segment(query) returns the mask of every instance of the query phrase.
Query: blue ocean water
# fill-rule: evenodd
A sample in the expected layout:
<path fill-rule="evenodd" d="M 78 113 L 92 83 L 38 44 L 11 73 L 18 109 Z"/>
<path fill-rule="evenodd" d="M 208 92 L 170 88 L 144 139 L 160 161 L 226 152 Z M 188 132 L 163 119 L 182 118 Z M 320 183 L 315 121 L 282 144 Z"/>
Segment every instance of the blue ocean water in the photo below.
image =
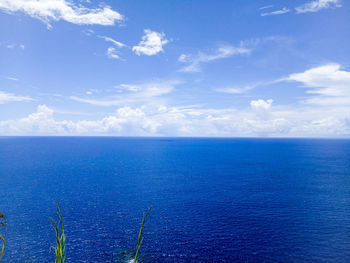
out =
<path fill-rule="evenodd" d="M 55 245 L 54 231 L 49 218 L 56 215 L 54 200 L 58 202 L 63 213 L 67 238 L 67 262 L 116 262 L 121 252 L 134 249 L 143 212 L 154 205 L 145 228 L 141 254 L 145 262 L 350 262 L 350 140 L 282 139 L 192 139 L 154 138 L 12 137 L 0 137 L 0 210 L 8 216 L 8 241 L 3 262 L 53 262 L 54 252 L 49 247 Z"/>

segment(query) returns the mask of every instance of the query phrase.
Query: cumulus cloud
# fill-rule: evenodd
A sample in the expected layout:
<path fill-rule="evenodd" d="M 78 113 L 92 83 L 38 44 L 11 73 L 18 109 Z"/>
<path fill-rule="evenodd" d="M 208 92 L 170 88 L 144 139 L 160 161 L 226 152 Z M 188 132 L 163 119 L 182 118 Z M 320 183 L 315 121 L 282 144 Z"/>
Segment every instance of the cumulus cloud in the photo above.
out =
<path fill-rule="evenodd" d="M 138 45 L 134 46 L 133 46 L 132 50 L 138 55 L 145 55 L 150 56 L 158 54 L 159 52 L 163 52 L 163 46 L 167 44 L 169 40 L 165 38 L 165 34 L 149 30 L 150 29 L 145 29 L 144 31 L 144 35 L 142 39 Z"/>
<path fill-rule="evenodd" d="M 54 117 L 54 110 L 44 105 L 38 105 L 37 111 L 23 118 L 15 120 L 0 121 L 0 134 L 23 135 L 105 135 L 128 135 L 132 134 L 143 135 L 147 135 L 155 133 L 159 124 L 150 118 L 146 117 L 144 112 L 140 109 L 127 107 L 119 108 L 114 115 L 107 116 L 99 120 L 92 121 L 82 120 L 74 122 L 65 120 L 61 121 L 57 121 Z"/>
<path fill-rule="evenodd" d="M 119 13 L 113 10 L 108 6 L 101 6 L 95 9 L 86 8 L 73 3 L 75 2 L 64 0 L 0 0 L 0 9 L 6 12 L 12 13 L 13 12 L 22 12 L 32 17 L 40 20 L 47 24 L 50 28 L 50 22 L 55 21 L 64 20 L 71 23 L 81 25 L 102 25 L 107 26 L 114 25 L 116 21 L 123 21 L 123 16 Z"/>
<path fill-rule="evenodd" d="M 286 7 L 283 8 L 275 11 L 262 13 L 261 16 L 266 16 L 275 15 L 279 15 L 284 14 L 290 12 L 290 9 L 286 8 Z"/>
<path fill-rule="evenodd" d="M 0 135 L 98 135 L 131 136 L 163 136 L 248 137 L 350 137 L 350 72 L 343 69 L 337 64 L 328 64 L 292 74 L 280 81 L 300 83 L 310 97 L 302 103 L 291 106 L 278 104 L 278 97 L 274 100 L 258 98 L 251 100 L 244 108 L 238 109 L 232 107 L 224 108 L 206 108 L 202 106 L 168 106 L 168 103 L 158 99 L 174 91 L 175 87 L 181 82 L 175 80 L 171 81 L 156 81 L 144 83 L 124 84 L 115 87 L 115 94 L 107 97 L 99 97 L 100 94 L 94 93 L 80 97 L 70 97 L 74 100 L 100 106 L 111 106 L 116 107 L 115 112 L 95 120 L 58 120 L 55 115 L 60 113 L 45 105 L 39 105 L 36 112 L 20 119 L 0 121 Z M 0 101 L 14 101 L 25 98 L 11 94 L 0 93 Z"/>
<path fill-rule="evenodd" d="M 314 1 L 308 2 L 302 5 L 295 8 L 296 12 L 298 13 L 317 12 L 323 9 L 332 8 L 342 7 L 340 0 L 316 0 Z"/>
<path fill-rule="evenodd" d="M 270 109 L 273 102 L 273 100 L 271 99 L 266 100 L 268 101 L 261 100 L 263 99 L 259 99 L 257 100 L 253 100 L 250 102 L 250 106 L 255 110 L 266 110 Z"/>
<path fill-rule="evenodd" d="M 350 113 L 345 114 L 336 110 L 324 112 L 320 109 L 310 108 L 288 108 L 272 107 L 272 100 L 266 100 L 259 99 L 251 101 L 251 107 L 244 110 L 239 110 L 232 108 L 217 109 L 188 106 L 176 106 L 170 107 L 163 105 L 145 105 L 138 107 L 132 107 L 128 106 L 120 107 L 114 113 L 97 120 L 85 120 L 73 121 L 67 120 L 59 121 L 55 119 L 55 111 L 44 105 L 39 105 L 37 111 L 23 118 L 15 120 L 0 121 L 0 135 L 98 135 L 131 136 L 173 136 L 238 137 L 254 137 L 258 136 L 269 137 L 299 137 L 350 136 Z"/>
<path fill-rule="evenodd" d="M 340 105 L 350 105 L 350 72 L 342 70 L 339 64 L 327 64 L 325 65 L 309 69 L 301 73 L 297 73 L 289 75 L 289 77 L 283 80 L 300 82 L 307 89 L 307 93 L 316 95 L 306 100 L 305 103 L 323 105 L 323 106 Z"/>
<path fill-rule="evenodd" d="M 255 112 L 256 116 L 258 116 L 260 121 L 263 120 L 265 121 L 271 119 L 272 110 L 271 112 L 273 100 L 271 99 L 266 100 L 266 101 L 262 99 L 257 99 L 259 100 L 252 100 L 250 103 L 251 109 Z M 252 121 L 257 124 L 256 120 L 251 120 L 250 119 L 250 124 Z M 278 118 L 279 120 L 282 118 Z"/>
<path fill-rule="evenodd" d="M 18 96 L 14 94 L 10 93 L 5 93 L 7 92 L 0 91 L 0 104 L 3 104 L 11 102 L 31 101 L 33 100 L 32 98 L 25 96 Z"/>
<path fill-rule="evenodd" d="M 250 54 L 251 50 L 245 47 L 244 47 L 242 43 L 241 45 L 237 47 L 229 45 L 222 46 L 216 49 L 215 52 L 211 53 L 206 53 L 200 52 L 196 55 L 193 55 L 181 54 L 179 58 L 178 57 L 178 61 L 183 63 L 187 63 L 188 65 L 179 70 L 182 72 L 200 72 L 201 70 L 201 64 L 203 63 L 207 63 L 215 60 L 222 59 L 230 57 L 234 55 L 239 55 Z"/>

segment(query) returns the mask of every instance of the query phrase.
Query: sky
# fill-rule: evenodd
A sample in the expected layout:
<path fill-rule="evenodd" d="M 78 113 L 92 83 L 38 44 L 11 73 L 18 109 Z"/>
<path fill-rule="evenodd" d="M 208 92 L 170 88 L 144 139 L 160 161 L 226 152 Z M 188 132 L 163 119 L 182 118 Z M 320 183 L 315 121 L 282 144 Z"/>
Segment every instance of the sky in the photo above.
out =
<path fill-rule="evenodd" d="M 307 137 L 350 138 L 350 0 L 201 0 L 181 1 L 159 0 L 108 0 L 0 0 L 0 135 L 43 136 L 166 136 L 211 137 Z"/>

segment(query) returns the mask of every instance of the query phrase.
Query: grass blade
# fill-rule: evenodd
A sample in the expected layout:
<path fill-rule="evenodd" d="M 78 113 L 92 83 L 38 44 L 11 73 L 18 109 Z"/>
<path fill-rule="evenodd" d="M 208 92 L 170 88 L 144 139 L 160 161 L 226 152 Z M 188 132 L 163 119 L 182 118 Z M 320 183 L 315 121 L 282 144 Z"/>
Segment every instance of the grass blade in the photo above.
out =
<path fill-rule="evenodd" d="M 152 205 L 147 212 L 143 217 L 142 223 L 139 231 L 138 239 L 137 243 L 137 247 L 134 259 L 134 263 L 138 262 L 137 261 L 138 256 L 139 252 L 143 239 L 142 235 L 144 226 L 147 218 L 152 208 Z"/>
<path fill-rule="evenodd" d="M 5 251 L 6 243 L 7 228 L 7 224 L 6 217 L 4 213 L 0 212 L 0 225 L 4 230 L 4 234 L 3 236 L 0 232 L 0 239 L 2 243 L 2 247 L 0 253 L 0 263 L 2 259 Z"/>
<path fill-rule="evenodd" d="M 50 218 L 54 226 L 56 238 L 56 247 L 53 247 L 55 251 L 55 263 L 64 263 L 65 261 L 65 245 L 66 239 L 64 231 L 64 227 L 62 217 L 61 211 L 59 207 L 57 202 L 55 202 L 57 209 L 57 215 L 58 213 L 59 220 L 58 224 L 53 220 L 55 219 Z"/>

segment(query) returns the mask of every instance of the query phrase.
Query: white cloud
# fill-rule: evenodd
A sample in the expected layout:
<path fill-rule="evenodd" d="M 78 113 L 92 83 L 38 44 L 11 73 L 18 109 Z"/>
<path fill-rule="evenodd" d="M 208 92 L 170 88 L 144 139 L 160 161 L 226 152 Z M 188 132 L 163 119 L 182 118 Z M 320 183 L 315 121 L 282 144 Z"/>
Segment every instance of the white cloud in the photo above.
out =
<path fill-rule="evenodd" d="M 273 100 L 271 99 L 266 100 L 268 101 L 261 100 L 263 99 L 260 99 L 256 100 L 252 100 L 250 103 L 251 107 L 255 110 L 266 110 L 270 109 L 273 102 Z"/>
<path fill-rule="evenodd" d="M 273 7 L 273 5 L 265 5 L 267 6 L 263 6 L 258 9 L 261 10 L 268 9 Z"/>
<path fill-rule="evenodd" d="M 301 73 L 292 74 L 287 78 L 282 80 L 292 81 L 296 81 L 302 83 L 305 88 L 307 88 L 307 93 L 316 95 L 305 101 L 305 103 L 323 105 L 323 106 L 332 105 L 350 105 L 350 72 L 342 70 L 341 69 L 339 64 L 328 64 L 318 67 L 312 68 Z"/>
<path fill-rule="evenodd" d="M 298 13 L 317 12 L 323 9 L 332 8 L 342 7 L 340 0 L 316 0 L 304 4 L 295 8 L 296 12 Z"/>
<path fill-rule="evenodd" d="M 181 54 L 179 58 L 178 57 L 178 61 L 184 63 L 188 63 L 188 65 L 181 69 L 179 70 L 182 72 L 199 72 L 201 69 L 201 64 L 204 63 L 210 62 L 215 60 L 227 58 L 238 54 L 242 55 L 245 54 L 250 54 L 251 50 L 245 47 L 244 47 L 242 43 L 239 47 L 237 47 L 229 45 L 222 46 L 218 48 L 217 48 L 215 52 L 211 54 L 200 52 L 196 55 L 191 55 Z"/>
<path fill-rule="evenodd" d="M 117 46 L 118 47 L 125 47 L 126 45 L 109 37 L 105 36 L 98 36 L 98 37 L 103 39 L 108 42 L 110 42 Z"/>
<path fill-rule="evenodd" d="M 320 109 L 306 108 L 289 108 L 271 107 L 272 101 L 266 101 L 259 99 L 251 102 L 251 108 L 240 110 L 231 108 L 221 109 L 203 109 L 190 106 L 184 107 L 169 107 L 164 105 L 132 107 L 127 106 L 118 108 L 115 113 L 93 121 L 82 120 L 76 121 L 65 120 L 61 121 L 56 120 L 54 115 L 55 111 L 44 105 L 39 105 L 37 111 L 21 119 L 14 120 L 0 121 L 0 135 L 95 135 L 150 136 L 182 136 L 249 137 L 261 136 L 266 137 L 299 137 L 350 136 L 350 113 L 345 114 L 336 111 L 326 112 Z"/>
<path fill-rule="evenodd" d="M 141 90 L 142 88 L 142 86 L 133 84 L 132 85 L 128 84 L 122 84 L 118 86 L 116 86 L 117 89 L 122 90 L 126 90 L 136 92 Z"/>
<path fill-rule="evenodd" d="M 94 105 L 99 106 L 103 106 L 107 107 L 114 106 L 129 105 L 134 103 L 138 103 L 142 102 L 147 103 L 152 103 L 156 102 L 156 99 L 161 97 L 172 92 L 176 85 L 180 84 L 180 81 L 174 80 L 165 81 L 159 80 L 155 81 L 137 84 L 123 84 L 116 87 L 116 94 L 101 98 L 97 98 L 93 99 L 90 96 L 89 98 L 73 96 L 69 97 L 73 100 Z"/>
<path fill-rule="evenodd" d="M 100 6 L 99 8 L 93 9 L 86 8 L 75 4 L 71 1 L 63 0 L 0 0 L 0 9 L 1 9 L 7 12 L 23 12 L 32 17 L 40 20 L 47 24 L 50 28 L 50 22 L 55 21 L 64 20 L 68 22 L 80 25 L 103 25 L 107 26 L 116 24 L 115 22 L 123 20 L 123 16 L 119 13 L 113 10 L 108 6 Z"/>
<path fill-rule="evenodd" d="M 119 55 L 117 49 L 114 47 L 108 47 L 106 54 L 108 58 L 115 59 L 117 59 L 122 60 Z M 105 36 L 98 35 L 97 37 L 103 39 L 107 42 L 113 43 L 118 49 L 123 48 L 121 47 L 126 47 L 126 45 L 116 40 L 109 37 Z"/>
<path fill-rule="evenodd" d="M 290 9 L 289 9 L 285 7 L 280 10 L 277 10 L 275 11 L 262 13 L 261 16 L 266 16 L 275 15 L 279 15 L 284 14 L 290 12 Z"/>
<path fill-rule="evenodd" d="M 80 97 L 70 97 L 74 100 L 100 106 L 111 106 L 116 107 L 115 112 L 95 120 L 80 120 L 76 121 L 66 120 L 58 121 L 54 116 L 61 113 L 41 104 L 36 111 L 21 119 L 0 121 L 0 135 L 90 135 L 159 136 L 252 137 L 350 137 L 350 72 L 343 69 L 337 64 L 329 64 L 318 67 L 312 68 L 300 73 L 291 74 L 280 81 L 299 82 L 308 94 L 309 98 L 301 103 L 290 106 L 277 104 L 278 100 L 256 98 L 250 101 L 245 108 L 237 109 L 232 107 L 224 108 L 205 108 L 201 106 L 168 106 L 168 101 L 162 99 L 174 90 L 179 81 L 155 81 L 146 83 L 124 84 L 115 87 L 115 94 L 107 97 L 100 97 L 101 94 L 94 93 Z M 9 94 L 0 93 L 0 101 L 14 101 L 26 98 Z"/>
<path fill-rule="evenodd" d="M 159 52 L 163 52 L 163 46 L 169 42 L 170 41 L 165 38 L 165 33 L 160 33 L 146 29 L 144 31 L 144 35 L 142 39 L 138 45 L 134 46 L 133 46 L 132 50 L 138 55 L 142 55 L 141 54 L 150 56 L 158 54 Z"/>
<path fill-rule="evenodd" d="M 188 62 L 188 55 L 184 54 L 181 54 L 178 59 L 179 62 Z"/>
<path fill-rule="evenodd" d="M 0 104 L 4 104 L 10 102 L 30 101 L 34 100 L 33 99 L 29 97 L 25 96 L 18 96 L 11 93 L 7 93 L 2 91 L 0 91 Z"/>
<path fill-rule="evenodd" d="M 273 114 L 272 111 L 272 106 L 273 100 L 271 99 L 266 100 L 266 101 L 262 99 L 257 99 L 259 100 L 252 100 L 250 103 L 251 108 L 255 113 L 258 118 L 258 120 L 254 119 L 249 121 L 251 122 L 258 123 L 262 121 L 263 119 L 266 123 L 266 121 L 276 121 L 276 118 L 273 118 L 270 116 Z M 283 118 L 277 118 L 279 120 L 283 119 L 284 120 L 285 120 L 284 116 Z"/>
<path fill-rule="evenodd" d="M 229 87 L 223 88 L 219 88 L 215 89 L 215 91 L 224 93 L 233 94 L 241 94 L 246 92 L 250 90 L 255 88 L 256 86 L 254 85 L 250 85 L 252 86 L 247 86 L 240 88 Z"/>
<path fill-rule="evenodd" d="M 106 53 L 109 58 L 114 59 L 121 59 L 119 55 L 118 56 L 116 48 L 112 47 L 110 47 L 107 49 L 107 53 Z"/>
<path fill-rule="evenodd" d="M 128 135 L 132 134 L 145 135 L 155 133 L 159 124 L 150 118 L 146 118 L 145 113 L 140 109 L 127 107 L 119 108 L 114 115 L 107 116 L 99 120 L 92 121 L 82 120 L 74 122 L 65 120 L 61 121 L 55 120 L 54 115 L 55 111 L 45 105 L 38 105 L 37 111 L 23 118 L 15 120 L 0 121 L 0 134 L 23 135 L 94 135 Z"/>
<path fill-rule="evenodd" d="M 13 49 L 18 48 L 24 50 L 25 46 L 22 44 L 17 44 L 5 42 L 0 42 L 0 46 L 3 46 L 9 49 Z M 1 0 L 0 0 L 0 4 L 1 2 Z"/>
<path fill-rule="evenodd" d="M 31 114 L 24 118 L 16 120 L 0 121 L 0 134 L 19 135 L 54 135 L 59 134 L 63 135 L 67 133 L 74 122 L 64 121 L 60 122 L 53 119 L 53 110 L 49 108 L 45 105 L 39 105 L 36 112 Z"/>
<path fill-rule="evenodd" d="M 95 34 L 94 30 L 90 29 L 85 29 L 81 31 L 83 32 L 82 33 L 87 36 L 91 36 L 91 35 Z"/>
<path fill-rule="evenodd" d="M 19 79 L 14 77 L 7 76 L 6 78 L 5 76 L 6 79 L 14 81 L 19 81 Z"/>

